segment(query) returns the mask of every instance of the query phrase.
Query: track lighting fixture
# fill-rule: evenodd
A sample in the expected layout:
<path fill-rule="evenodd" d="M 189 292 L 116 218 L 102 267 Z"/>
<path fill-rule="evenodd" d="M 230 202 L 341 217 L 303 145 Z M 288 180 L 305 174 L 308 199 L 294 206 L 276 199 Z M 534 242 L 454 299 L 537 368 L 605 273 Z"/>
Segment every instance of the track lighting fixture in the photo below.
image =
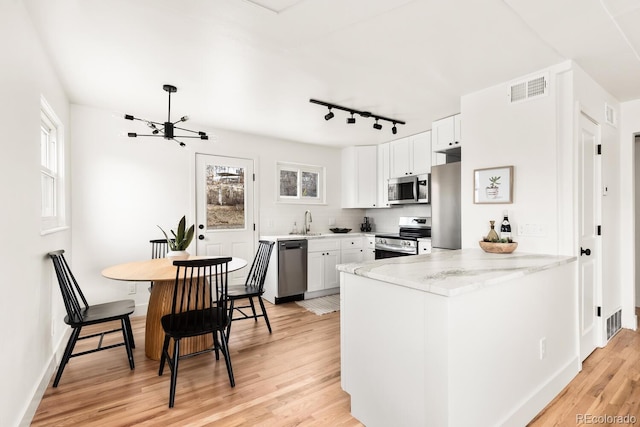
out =
<path fill-rule="evenodd" d="M 374 118 L 375 120 L 373 127 L 378 130 L 382 129 L 382 126 L 379 122 L 379 120 L 387 121 L 393 123 L 392 132 L 395 136 L 397 132 L 396 124 L 406 124 L 404 121 L 380 116 L 367 111 L 361 111 L 318 100 L 310 99 L 311 103 L 322 105 L 328 108 L 329 112 L 324 116 L 325 120 L 329 120 L 335 116 L 332 109 L 336 109 L 348 112 L 351 116 L 346 119 L 346 124 L 355 124 L 356 122 L 354 115 L 357 114 L 365 118 Z"/>
<path fill-rule="evenodd" d="M 201 131 L 195 131 L 175 126 L 178 123 L 185 122 L 190 118 L 187 116 L 182 116 L 177 122 L 171 122 L 171 93 L 177 92 L 177 87 L 166 84 L 162 87 L 168 94 L 168 114 L 167 121 L 163 123 L 137 118 L 132 115 L 126 114 L 123 117 L 128 120 L 136 120 L 144 122 L 151 130 L 152 134 L 139 134 L 131 132 L 127 133 L 128 137 L 149 136 L 162 136 L 164 139 L 176 141 L 180 146 L 185 146 L 185 144 L 175 138 L 197 138 L 203 140 L 207 140 L 209 139 L 206 133 Z M 190 132 L 198 135 L 175 135 L 175 129 L 183 131 Z"/>
<path fill-rule="evenodd" d="M 333 118 L 334 117 L 334 113 L 331 111 L 331 107 L 329 107 L 329 113 L 324 116 L 325 120 L 327 120 L 327 121 Z"/>

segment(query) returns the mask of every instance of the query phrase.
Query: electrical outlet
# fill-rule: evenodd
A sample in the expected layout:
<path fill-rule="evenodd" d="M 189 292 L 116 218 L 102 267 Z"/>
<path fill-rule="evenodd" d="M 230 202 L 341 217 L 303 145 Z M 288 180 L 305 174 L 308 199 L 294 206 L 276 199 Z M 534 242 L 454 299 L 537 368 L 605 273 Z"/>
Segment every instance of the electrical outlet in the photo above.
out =
<path fill-rule="evenodd" d="M 539 356 L 540 360 L 543 360 L 546 356 L 547 349 L 546 346 L 546 338 L 544 337 L 540 339 L 539 344 Z"/>
<path fill-rule="evenodd" d="M 546 237 L 546 230 L 542 224 L 518 224 L 517 229 L 518 231 L 518 235 L 522 236 L 541 237 Z"/>
<path fill-rule="evenodd" d="M 128 292 L 130 296 L 131 295 L 136 294 L 137 290 L 136 284 L 134 283 L 129 283 L 129 288 Z"/>
<path fill-rule="evenodd" d="M 335 226 L 335 218 L 328 218 L 328 225 L 331 226 Z"/>

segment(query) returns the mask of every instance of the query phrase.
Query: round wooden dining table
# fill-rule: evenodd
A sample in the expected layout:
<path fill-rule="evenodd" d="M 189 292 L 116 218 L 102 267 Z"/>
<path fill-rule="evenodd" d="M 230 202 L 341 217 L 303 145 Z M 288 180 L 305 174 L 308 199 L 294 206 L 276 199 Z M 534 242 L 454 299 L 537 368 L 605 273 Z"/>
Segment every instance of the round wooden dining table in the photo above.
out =
<path fill-rule="evenodd" d="M 108 267 L 101 272 L 104 277 L 121 281 L 149 281 L 153 283 L 148 305 L 145 330 L 145 353 L 148 358 L 160 361 L 164 339 L 164 333 L 161 323 L 161 316 L 170 313 L 177 268 L 173 264 L 172 260 L 165 258 L 160 258 L 126 263 Z M 205 350 L 211 348 L 213 344 L 213 339 L 211 335 L 206 335 L 186 338 L 181 341 L 180 355 L 185 355 Z M 233 256 L 228 265 L 229 272 L 241 269 L 247 265 L 247 261 Z M 192 256 L 188 259 L 220 258 L 221 257 Z"/>

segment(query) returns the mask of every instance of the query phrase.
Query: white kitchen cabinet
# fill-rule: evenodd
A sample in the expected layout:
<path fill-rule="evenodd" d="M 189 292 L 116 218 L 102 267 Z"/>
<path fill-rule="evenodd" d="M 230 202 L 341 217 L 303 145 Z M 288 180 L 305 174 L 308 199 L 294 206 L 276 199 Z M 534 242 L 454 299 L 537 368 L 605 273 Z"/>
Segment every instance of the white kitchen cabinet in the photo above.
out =
<path fill-rule="evenodd" d="M 340 263 L 361 263 L 364 259 L 364 238 L 360 236 L 351 239 L 347 238 L 341 239 L 341 258 Z"/>
<path fill-rule="evenodd" d="M 341 239 L 309 239 L 308 244 L 307 286 L 307 292 L 321 291 L 322 290 L 339 287 L 339 274 L 335 267 L 340 263 L 340 243 Z"/>
<path fill-rule="evenodd" d="M 375 258 L 375 237 L 373 236 L 366 236 L 364 239 L 364 252 L 363 261 L 367 261 L 376 259 Z"/>
<path fill-rule="evenodd" d="M 377 194 L 377 208 L 390 207 L 388 199 L 388 181 L 390 177 L 390 143 L 385 143 L 377 145 L 377 187 L 378 185 Z"/>
<path fill-rule="evenodd" d="M 461 147 L 461 114 L 457 114 L 433 122 L 432 124 L 431 147 L 432 151 L 442 151 L 458 147 Z"/>
<path fill-rule="evenodd" d="M 354 146 L 344 148 L 342 152 L 342 208 L 371 208 L 377 206 L 378 192 L 377 160 L 378 148 L 374 144 L 373 146 Z"/>
<path fill-rule="evenodd" d="M 390 178 L 395 178 L 405 176 L 424 174 L 430 172 L 431 162 L 431 131 L 427 131 L 412 136 L 403 138 L 390 142 Z"/>
<path fill-rule="evenodd" d="M 419 239 L 418 242 L 418 254 L 429 254 L 432 252 L 432 248 L 431 239 Z"/>

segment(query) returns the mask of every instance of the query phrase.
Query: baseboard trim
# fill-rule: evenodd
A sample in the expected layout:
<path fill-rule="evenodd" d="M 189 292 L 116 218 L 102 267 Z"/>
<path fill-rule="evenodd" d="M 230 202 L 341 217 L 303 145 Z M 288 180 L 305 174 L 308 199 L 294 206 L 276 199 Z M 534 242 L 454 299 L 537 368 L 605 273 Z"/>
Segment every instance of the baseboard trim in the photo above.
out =
<path fill-rule="evenodd" d="M 21 427 L 29 427 L 38 408 L 44 394 L 49 384 L 52 377 L 55 373 L 67 342 L 70 336 L 70 328 L 63 335 L 57 345 L 55 350 L 51 355 L 49 361 L 42 374 L 39 383 L 36 387 L 19 425 Z"/>
<path fill-rule="evenodd" d="M 578 355 L 571 360 L 547 381 L 538 388 L 526 399 L 506 417 L 497 425 L 504 426 L 521 426 L 526 425 L 542 411 L 575 377 L 581 369 L 581 362 Z"/>

